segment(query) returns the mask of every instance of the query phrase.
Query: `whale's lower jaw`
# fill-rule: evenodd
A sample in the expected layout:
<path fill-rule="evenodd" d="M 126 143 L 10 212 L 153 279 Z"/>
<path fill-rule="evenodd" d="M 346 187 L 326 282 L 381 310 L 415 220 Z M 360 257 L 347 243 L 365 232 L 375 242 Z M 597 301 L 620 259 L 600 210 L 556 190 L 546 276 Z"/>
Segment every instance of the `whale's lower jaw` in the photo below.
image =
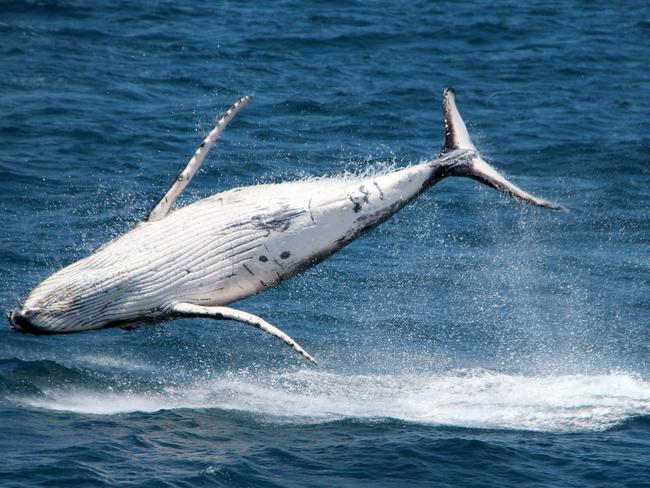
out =
<path fill-rule="evenodd" d="M 160 316 L 152 317 L 140 316 L 135 320 L 131 319 L 117 320 L 99 325 L 86 325 L 74 328 L 52 327 L 44 327 L 33 324 L 29 322 L 17 321 L 9 317 L 10 328 L 14 331 L 24 334 L 35 335 L 60 335 L 85 332 L 97 330 L 102 330 L 117 327 L 127 330 L 131 330 L 141 326 L 158 324 L 173 319 L 170 313 L 168 316 Z"/>

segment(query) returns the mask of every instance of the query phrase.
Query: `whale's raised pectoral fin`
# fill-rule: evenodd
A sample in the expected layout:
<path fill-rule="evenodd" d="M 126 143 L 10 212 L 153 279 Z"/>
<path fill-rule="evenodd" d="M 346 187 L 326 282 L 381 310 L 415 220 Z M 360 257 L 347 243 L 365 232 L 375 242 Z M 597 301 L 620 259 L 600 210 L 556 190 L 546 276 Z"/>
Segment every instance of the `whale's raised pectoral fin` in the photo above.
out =
<path fill-rule="evenodd" d="M 213 129 L 203 141 L 197 149 L 187 165 L 175 180 L 163 197 L 150 211 L 145 220 L 151 222 L 160 220 L 166 216 L 175 202 L 197 172 L 214 143 L 219 137 L 225 128 L 238 112 L 242 108 L 251 100 L 252 96 L 245 96 L 236 102 L 217 123 Z"/>
<path fill-rule="evenodd" d="M 258 316 L 253 314 L 227 307 L 219 306 L 204 306 L 187 303 L 181 303 L 174 306 L 172 310 L 177 317 L 206 317 L 218 320 L 232 320 L 242 322 L 251 325 L 264 331 L 280 339 L 314 364 L 317 364 L 316 360 L 299 345 L 295 340 L 279 329 Z"/>

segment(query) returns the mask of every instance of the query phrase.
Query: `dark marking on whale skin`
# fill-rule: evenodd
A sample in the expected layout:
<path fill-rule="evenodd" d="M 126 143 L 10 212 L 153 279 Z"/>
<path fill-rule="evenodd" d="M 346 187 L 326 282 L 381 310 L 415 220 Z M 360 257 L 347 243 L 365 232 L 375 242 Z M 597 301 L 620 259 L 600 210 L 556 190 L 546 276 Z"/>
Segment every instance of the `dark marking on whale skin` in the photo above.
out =
<path fill-rule="evenodd" d="M 205 147 L 206 142 L 204 140 L 200 145 L 199 147 L 201 148 Z"/>
<path fill-rule="evenodd" d="M 362 197 L 364 203 L 369 203 L 369 191 L 367 190 L 366 189 L 364 185 L 359 186 L 359 190 L 363 196 Z"/>
<path fill-rule="evenodd" d="M 210 290 L 208 293 L 213 295 L 218 292 L 225 290 L 226 287 L 224 286 L 220 286 L 222 287 L 215 288 Z M 202 299 L 197 299 L 199 300 L 210 301 L 210 298 L 204 298 Z"/>
<path fill-rule="evenodd" d="M 247 271 L 253 276 L 255 276 L 254 272 L 245 264 L 243 262 L 242 265 L 246 271 Z"/>
<path fill-rule="evenodd" d="M 348 197 L 353 204 L 353 209 L 354 213 L 359 213 L 362 209 L 364 204 L 369 204 L 370 202 L 369 198 L 370 192 L 366 189 L 364 185 L 361 185 L 358 189 L 361 195 L 357 196 L 353 196 L 352 194 L 348 194 Z"/>
<path fill-rule="evenodd" d="M 356 213 L 360 212 L 362 207 L 361 203 L 355 200 L 352 196 L 353 195 L 348 195 L 348 196 L 350 200 L 353 204 L 353 209 L 354 213 Z"/>
<path fill-rule="evenodd" d="M 384 200 L 384 194 L 381 188 L 378 183 L 373 181 L 374 186 L 376 187 L 379 192 L 380 200 Z"/>
<path fill-rule="evenodd" d="M 273 230 L 279 232 L 284 232 L 289 228 L 293 220 L 307 212 L 307 210 L 292 209 L 288 207 L 281 208 L 281 210 L 269 213 L 253 216 L 251 220 L 254 227 L 258 229 L 269 230 Z"/>
<path fill-rule="evenodd" d="M 281 253 L 280 256 L 281 259 L 288 259 L 291 255 L 292 254 L 288 251 L 285 251 Z"/>
<path fill-rule="evenodd" d="M 211 299 L 209 298 L 191 297 L 188 299 L 195 302 L 201 302 L 201 301 L 205 302 L 206 301 L 211 301 Z"/>
<path fill-rule="evenodd" d="M 391 205 L 371 214 L 363 215 L 359 216 L 355 221 L 359 226 L 348 231 L 344 236 L 338 239 L 330 250 L 323 257 L 319 257 L 318 260 L 308 265 L 310 266 L 319 262 L 348 244 L 373 228 L 385 221 L 410 202 L 412 199 L 407 200 L 399 200 Z"/>
<path fill-rule="evenodd" d="M 373 226 L 377 225 L 385 220 L 394 214 L 402 208 L 407 202 L 399 200 L 398 201 L 376 212 L 359 216 L 355 221 L 360 224 L 364 228 L 369 226 Z"/>
<path fill-rule="evenodd" d="M 259 261 L 262 262 L 267 262 L 268 260 L 268 258 L 264 255 L 263 255 L 259 257 Z"/>
<path fill-rule="evenodd" d="M 308 204 L 308 209 L 311 221 L 314 222 L 315 222 L 311 208 L 312 198 L 310 198 Z"/>

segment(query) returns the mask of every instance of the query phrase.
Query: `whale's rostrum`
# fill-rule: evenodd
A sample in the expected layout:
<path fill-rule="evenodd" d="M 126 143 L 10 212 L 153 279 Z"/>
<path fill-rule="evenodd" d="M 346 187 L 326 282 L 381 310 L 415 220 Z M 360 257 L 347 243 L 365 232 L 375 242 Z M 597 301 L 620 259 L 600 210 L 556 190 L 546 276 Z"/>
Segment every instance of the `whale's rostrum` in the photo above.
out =
<path fill-rule="evenodd" d="M 176 200 L 199 168 L 209 150 L 229 122 L 252 97 L 243 97 L 218 122 L 164 196 L 150 211 L 147 218 L 126 233 L 101 247 L 91 255 L 60 270 L 43 281 L 9 315 L 10 324 L 15 331 L 37 334 L 60 334 L 118 326 L 129 328 L 142 323 L 155 323 L 182 317 L 207 317 L 219 320 L 232 320 L 255 326 L 280 339 L 311 361 L 316 361 L 289 336 L 262 318 L 226 305 L 272 287 L 322 260 L 395 213 L 437 182 L 449 176 L 470 177 L 532 205 L 554 209 L 562 207 L 524 192 L 498 173 L 482 159 L 472 142 L 456 106 L 454 91 L 448 88 L 444 93 L 445 144 L 438 158 L 391 172 L 365 177 L 338 177 L 251 186 L 228 190 L 174 210 Z"/>

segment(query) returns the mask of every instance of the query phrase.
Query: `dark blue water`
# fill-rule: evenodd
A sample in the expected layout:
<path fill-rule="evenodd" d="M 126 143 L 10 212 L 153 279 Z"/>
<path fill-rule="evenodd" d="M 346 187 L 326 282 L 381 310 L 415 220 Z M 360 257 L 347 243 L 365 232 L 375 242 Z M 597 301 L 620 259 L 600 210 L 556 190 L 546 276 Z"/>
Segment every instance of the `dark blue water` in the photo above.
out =
<path fill-rule="evenodd" d="M 647 2 L 493 2 L 489 3 L 275 2 L 268 5 L 180 1 L 147 3 L 54 1 L 0 2 L 0 308 L 7 312 L 43 278 L 129 228 L 157 201 L 217 118 L 236 98 L 253 92 L 255 99 L 234 121 L 182 198 L 183 204 L 234 186 L 403 166 L 436 156 L 442 143 L 441 94 L 445 86 L 457 87 L 459 107 L 483 156 L 527 190 L 566 205 L 572 211 L 562 214 L 524 206 L 468 179 L 445 180 L 380 227 L 325 262 L 273 290 L 237 304 L 279 325 L 315 355 L 322 366 L 314 369 L 278 341 L 255 330 L 227 322 L 185 319 L 128 333 L 119 329 L 57 337 L 24 336 L 0 326 L 0 486 L 13 486 L 585 486 L 650 486 L 650 170 L 650 9 Z"/>

